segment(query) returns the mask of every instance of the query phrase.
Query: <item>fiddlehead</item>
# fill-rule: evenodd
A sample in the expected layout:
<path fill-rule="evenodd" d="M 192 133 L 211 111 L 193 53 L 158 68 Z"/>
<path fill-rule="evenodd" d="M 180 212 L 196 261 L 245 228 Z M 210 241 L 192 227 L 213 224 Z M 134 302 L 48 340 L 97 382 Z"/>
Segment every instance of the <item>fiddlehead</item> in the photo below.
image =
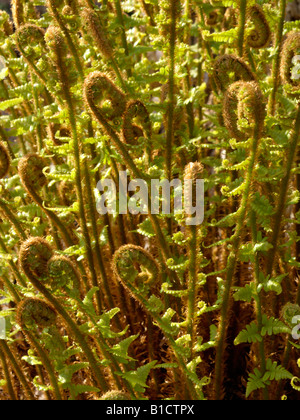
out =
<path fill-rule="evenodd" d="M 54 26 L 49 26 L 45 34 L 45 40 L 51 52 L 51 58 L 55 66 L 58 78 L 61 85 L 62 92 L 66 101 L 69 95 L 68 91 L 70 82 L 67 74 L 67 70 L 64 58 L 67 54 L 68 50 L 62 33 L 58 27 Z"/>
<path fill-rule="evenodd" d="M 140 137 L 145 137 L 145 153 L 147 157 L 147 165 L 151 160 L 151 143 L 152 127 L 149 113 L 146 107 L 141 101 L 135 100 L 128 103 L 126 110 L 123 116 L 123 124 L 122 131 L 123 139 L 125 143 L 132 146 L 136 146 Z"/>
<path fill-rule="evenodd" d="M 8 173 L 9 172 L 10 166 L 11 161 L 9 151 L 6 145 L 1 141 L 0 142 L 0 179 L 4 178 Z"/>
<path fill-rule="evenodd" d="M 17 307 L 17 315 L 16 319 L 21 328 L 25 330 L 32 330 L 37 327 L 45 328 L 51 326 L 55 324 L 57 319 L 57 314 L 53 307 L 43 300 L 35 298 L 26 298 L 19 303 Z"/>
<path fill-rule="evenodd" d="M 251 139 L 249 162 L 240 205 L 238 212 L 238 217 L 234 234 L 231 239 L 232 243 L 232 247 L 227 261 L 225 289 L 221 307 L 221 320 L 219 325 L 219 329 L 217 343 L 215 389 L 216 391 L 216 399 L 220 399 L 221 395 L 223 375 L 223 361 L 227 332 L 228 315 L 230 307 L 230 299 L 233 280 L 237 262 L 237 257 L 247 214 L 249 205 L 249 198 L 251 195 L 251 188 L 254 170 L 257 161 L 258 153 L 259 143 L 263 130 L 264 113 L 265 111 L 263 97 L 258 85 L 253 82 L 236 82 L 229 87 L 225 94 L 223 108 L 225 114 L 228 101 L 233 101 L 235 110 L 240 110 L 239 118 L 245 116 L 248 121 L 251 122 L 251 127 L 252 133 L 247 133 Z M 227 121 L 231 130 L 231 122 L 235 127 L 236 121 L 231 112 Z M 252 106 L 245 111 L 245 103 Z M 237 140 L 239 140 L 240 132 L 238 131 L 238 135 Z"/>
<path fill-rule="evenodd" d="M 61 3 L 56 0 L 47 0 L 47 5 L 49 12 L 56 22 L 60 30 L 63 34 L 66 40 L 66 43 L 74 59 L 75 64 L 79 75 L 82 80 L 84 76 L 82 65 L 79 55 L 71 35 L 69 31 L 64 22 L 59 10 Z M 57 41 L 58 43 L 62 43 L 58 38 Z M 55 38 L 56 34 L 51 31 Z M 57 30 L 56 32 L 57 36 L 58 34 Z M 61 35 L 58 36 L 61 37 Z"/>
<path fill-rule="evenodd" d="M 152 129 L 149 112 L 145 106 L 141 101 L 130 101 L 127 105 L 125 112 L 123 116 L 123 126 L 122 131 L 124 140 L 127 144 L 136 145 L 138 137 L 145 136 L 146 140 L 150 141 L 151 137 Z M 136 119 L 138 126 L 132 122 Z"/>
<path fill-rule="evenodd" d="M 161 278 L 161 273 L 160 266 L 150 253 L 149 253 L 142 248 L 134 245 L 125 245 L 118 250 L 114 255 L 113 260 L 113 269 L 118 279 L 133 295 L 138 300 L 150 298 L 150 294 L 154 294 L 159 291 Z"/>
<path fill-rule="evenodd" d="M 249 17 L 253 23 L 255 28 L 251 32 L 247 39 L 247 43 L 250 47 L 255 48 L 264 48 L 269 44 L 271 36 L 271 32 L 270 27 L 263 11 L 261 7 L 257 4 L 249 8 Z"/>
<path fill-rule="evenodd" d="M 248 65 L 240 58 L 233 55 L 224 55 L 215 60 L 213 75 L 217 86 L 220 91 L 224 92 L 229 85 L 234 82 L 239 80 L 248 81 L 255 81 L 255 76 Z M 231 73 L 233 73 L 234 77 L 232 81 L 229 75 Z"/>
<path fill-rule="evenodd" d="M 289 34 L 282 47 L 281 64 L 280 71 L 281 77 L 287 91 L 292 95 L 298 95 L 300 88 L 300 76 L 297 71 L 297 64 L 300 60 L 296 60 L 300 53 L 300 32 L 294 32 Z"/>
<path fill-rule="evenodd" d="M 237 82 L 232 84 L 225 94 L 223 108 L 224 123 L 231 136 L 236 138 L 238 140 L 244 140 L 253 134 L 253 128 L 256 127 L 259 137 L 261 137 L 264 126 L 265 113 L 262 96 L 258 86 L 255 82 Z M 247 128 L 244 123 L 243 129 L 239 129 L 239 120 L 247 121 Z M 260 96 L 261 102 L 257 101 Z"/>
<path fill-rule="evenodd" d="M 89 8 L 84 8 L 81 13 L 83 19 L 83 23 L 86 25 L 88 32 L 93 38 L 98 48 L 105 58 L 109 60 L 113 58 L 113 49 L 110 42 L 106 36 L 105 31 L 102 25 L 99 17 L 97 13 L 93 10 Z"/>
<path fill-rule="evenodd" d="M 84 92 L 86 101 L 92 112 L 102 121 L 113 123 L 117 127 L 119 123 L 118 119 L 125 113 L 127 103 L 126 96 L 105 74 L 98 72 L 94 72 L 89 75 L 85 81 Z M 108 99 L 111 104 L 104 103 Z"/>
<path fill-rule="evenodd" d="M 44 38 L 45 33 L 43 29 L 38 26 L 34 24 L 25 24 L 18 28 L 15 35 L 17 47 L 21 53 L 27 63 L 39 79 L 41 80 L 45 87 L 49 88 L 49 82 L 44 74 L 46 70 L 49 71 L 49 62 L 46 57 L 47 47 Z M 52 70 L 50 67 L 50 71 Z"/>
<path fill-rule="evenodd" d="M 33 237 L 24 242 L 20 250 L 20 254 L 19 255 L 21 267 L 28 278 L 36 277 L 40 280 L 47 278 L 47 266 L 49 261 L 53 254 L 53 250 L 46 240 L 42 238 L 38 237 Z"/>
<path fill-rule="evenodd" d="M 43 273 L 47 273 L 47 266 L 49 261 L 53 255 L 53 251 L 50 245 L 46 241 L 38 237 L 36 238 L 31 238 L 21 244 L 19 255 L 19 259 L 20 265 L 24 273 L 28 278 L 32 285 L 44 296 L 47 301 L 62 318 L 80 346 L 87 359 L 99 385 L 105 393 L 108 391 L 108 386 L 99 367 L 94 355 L 83 333 L 81 332 L 76 323 L 61 304 L 54 294 L 47 289 L 41 280 L 43 277 Z"/>
<path fill-rule="evenodd" d="M 20 159 L 18 166 L 18 172 L 22 183 L 24 187 L 30 196 L 36 201 L 37 194 L 47 183 L 47 179 L 42 170 L 46 167 L 46 163 L 45 159 L 36 154 L 32 153 Z"/>
<path fill-rule="evenodd" d="M 80 279 L 79 274 L 75 266 L 70 259 L 64 256 L 60 255 L 53 255 L 49 260 L 47 264 L 47 269 L 48 275 L 50 279 L 52 290 L 54 290 L 58 288 L 62 288 L 67 285 L 70 284 L 74 286 L 80 291 Z"/>
<path fill-rule="evenodd" d="M 61 400 L 62 398 L 59 385 L 56 376 L 53 365 L 47 353 L 43 347 L 39 342 L 35 334 L 35 331 L 38 327 L 42 329 L 54 326 L 57 320 L 57 314 L 55 309 L 49 303 L 44 300 L 36 298 L 26 298 L 19 302 L 17 307 L 16 320 L 31 346 L 35 348 L 49 376 L 49 379 L 53 389 L 56 400 Z"/>

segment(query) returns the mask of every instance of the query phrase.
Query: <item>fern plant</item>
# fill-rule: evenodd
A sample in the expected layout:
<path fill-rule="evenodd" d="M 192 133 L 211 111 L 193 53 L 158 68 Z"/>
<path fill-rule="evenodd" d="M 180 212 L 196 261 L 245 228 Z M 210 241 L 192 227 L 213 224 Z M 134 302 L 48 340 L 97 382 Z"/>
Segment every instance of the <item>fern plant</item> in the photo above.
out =
<path fill-rule="evenodd" d="M 300 131 L 299 81 L 300 21 L 285 22 L 286 1 L 111 0 L 98 3 L 91 0 L 11 0 L 11 14 L 1 10 L 0 17 L 0 400 L 255 400 L 299 400 L 300 246 L 300 180 L 298 143 Z M 191 225 L 200 186 L 204 186 L 203 198 L 204 218 Z M 153 195 L 153 180 L 159 182 L 160 197 Z M 190 195 L 184 195 L 180 186 L 190 184 Z M 178 198 L 189 210 L 177 210 Z M 171 185 L 169 208 L 165 185 Z M 112 184 L 116 199 L 107 192 Z"/>

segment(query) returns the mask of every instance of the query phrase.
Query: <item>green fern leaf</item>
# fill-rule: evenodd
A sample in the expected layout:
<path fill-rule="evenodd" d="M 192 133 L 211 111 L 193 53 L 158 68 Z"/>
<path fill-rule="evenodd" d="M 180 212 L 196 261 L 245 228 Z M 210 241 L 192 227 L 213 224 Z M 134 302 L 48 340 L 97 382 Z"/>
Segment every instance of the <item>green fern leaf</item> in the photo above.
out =
<path fill-rule="evenodd" d="M 242 343 L 248 343 L 261 342 L 262 338 L 259 331 L 257 323 L 254 320 L 251 324 L 247 325 L 245 329 L 240 332 L 234 341 L 234 345 L 238 345 Z"/>

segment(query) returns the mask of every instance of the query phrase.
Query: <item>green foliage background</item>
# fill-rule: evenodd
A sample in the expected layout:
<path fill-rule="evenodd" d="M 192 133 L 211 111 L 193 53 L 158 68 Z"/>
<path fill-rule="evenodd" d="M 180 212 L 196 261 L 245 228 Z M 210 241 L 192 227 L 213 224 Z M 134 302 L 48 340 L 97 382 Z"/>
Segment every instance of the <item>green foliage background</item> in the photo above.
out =
<path fill-rule="evenodd" d="M 300 127 L 298 61 L 293 58 L 300 54 L 300 21 L 285 22 L 286 1 L 206 0 L 108 0 L 95 4 L 93 0 L 12 0 L 12 20 L 4 10 L 0 15 L 0 295 L 0 317 L 6 321 L 6 339 L 0 339 L 0 400 L 133 399 L 253 399 L 299 399 L 299 332 L 295 320 L 300 314 L 299 260 L 300 220 L 300 181 L 298 144 Z M 98 180 L 109 178 L 117 179 L 119 171 L 128 170 L 128 179 L 205 179 L 205 221 L 199 226 L 187 226 L 185 213 L 166 215 L 99 215 L 96 208 Z"/>

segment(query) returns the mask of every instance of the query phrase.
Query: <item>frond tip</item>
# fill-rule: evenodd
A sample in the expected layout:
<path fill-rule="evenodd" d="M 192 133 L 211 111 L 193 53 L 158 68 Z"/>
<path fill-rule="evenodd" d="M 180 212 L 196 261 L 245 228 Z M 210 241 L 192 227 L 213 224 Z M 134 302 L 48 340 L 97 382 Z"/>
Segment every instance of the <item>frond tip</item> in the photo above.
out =
<path fill-rule="evenodd" d="M 86 78 L 84 85 L 84 97 L 88 106 L 99 121 L 112 121 L 116 118 L 120 117 L 124 114 L 126 107 L 126 95 L 103 73 L 95 71 Z M 103 101 L 108 99 L 112 105 L 103 107 Z"/>
<path fill-rule="evenodd" d="M 47 271 L 47 266 L 48 262 L 53 255 L 53 251 L 51 247 L 46 240 L 40 237 L 32 237 L 25 241 L 21 246 L 19 254 L 19 259 L 21 267 L 23 271 L 27 276 L 30 280 L 33 277 L 39 279 L 43 277 Z"/>
<path fill-rule="evenodd" d="M 34 192 L 38 191 L 42 188 L 47 184 L 47 179 L 44 174 L 43 170 L 46 165 L 45 159 L 36 154 L 32 153 L 27 155 L 20 159 L 18 166 L 18 170 L 21 181 L 23 185 L 30 195 L 34 190 Z"/>
<path fill-rule="evenodd" d="M 223 108 L 224 123 L 230 134 L 238 140 L 244 140 L 248 137 L 253 136 L 254 130 L 259 139 L 262 135 L 264 125 L 265 113 L 265 109 L 263 97 L 261 90 L 256 82 L 243 82 L 239 81 L 232 84 L 225 93 Z M 241 130 L 238 125 L 238 122 L 242 120 L 243 119 L 249 125 Z"/>
<path fill-rule="evenodd" d="M 298 70 L 300 59 L 300 32 L 292 32 L 287 37 L 282 48 L 281 62 L 281 66 L 280 70 L 283 83 L 288 89 L 290 94 L 298 94 L 300 87 L 300 75 Z"/>
<path fill-rule="evenodd" d="M 117 277 L 130 292 L 138 299 L 148 297 L 159 289 L 161 281 L 161 273 L 160 266 L 150 253 L 149 253 L 141 247 L 133 245 L 124 245 L 114 254 L 113 261 L 113 268 Z"/>
<path fill-rule="evenodd" d="M 55 324 L 57 315 L 53 307 L 49 305 L 46 301 L 40 299 L 34 298 L 26 298 L 19 303 L 17 309 L 17 323 L 25 330 L 29 330 L 33 329 L 37 326 L 44 328 Z"/>
<path fill-rule="evenodd" d="M 223 55 L 218 58 L 215 62 L 213 75 L 216 83 L 219 90 L 223 92 L 231 83 L 242 80 L 245 81 L 251 81 L 255 80 L 255 76 L 251 69 L 243 60 L 238 57 L 234 55 Z M 230 80 L 230 73 L 233 73 L 234 78 Z"/>

